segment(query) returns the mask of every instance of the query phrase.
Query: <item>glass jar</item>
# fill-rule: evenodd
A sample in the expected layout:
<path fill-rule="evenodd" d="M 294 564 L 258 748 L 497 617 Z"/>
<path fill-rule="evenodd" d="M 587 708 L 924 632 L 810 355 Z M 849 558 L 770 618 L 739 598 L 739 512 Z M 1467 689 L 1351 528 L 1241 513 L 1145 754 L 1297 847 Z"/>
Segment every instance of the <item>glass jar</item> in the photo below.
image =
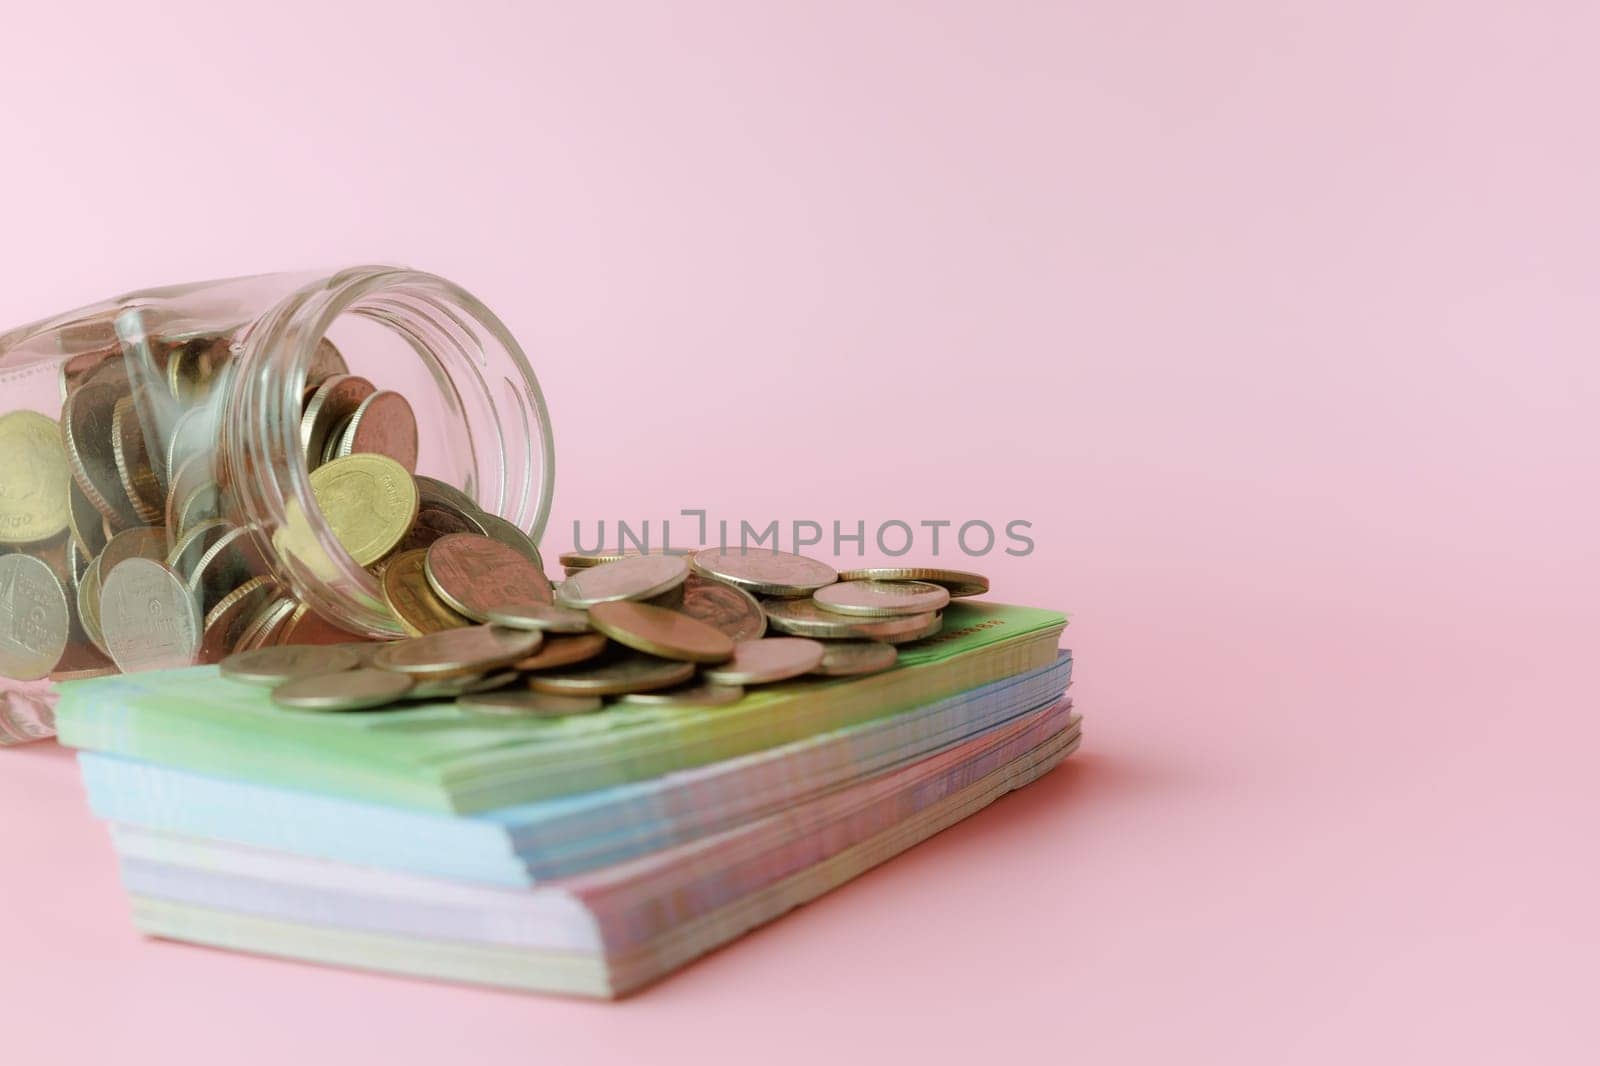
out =
<path fill-rule="evenodd" d="M 194 661 L 213 661 L 237 647 L 404 636 L 380 583 L 384 559 L 356 561 L 318 507 L 312 472 L 356 452 L 386 454 L 416 475 L 420 502 L 405 547 L 463 528 L 481 529 L 536 555 L 553 492 L 553 441 L 543 394 L 523 352 L 499 319 L 470 294 L 438 276 L 395 267 L 362 266 L 331 274 L 275 274 L 141 291 L 0 335 L 0 745 L 53 736 L 53 684 L 138 666 L 109 645 L 100 599 L 110 571 L 137 557 L 167 569 L 193 601 Z M 122 613 L 113 627 L 160 630 L 173 623 L 151 597 L 148 620 Z"/>

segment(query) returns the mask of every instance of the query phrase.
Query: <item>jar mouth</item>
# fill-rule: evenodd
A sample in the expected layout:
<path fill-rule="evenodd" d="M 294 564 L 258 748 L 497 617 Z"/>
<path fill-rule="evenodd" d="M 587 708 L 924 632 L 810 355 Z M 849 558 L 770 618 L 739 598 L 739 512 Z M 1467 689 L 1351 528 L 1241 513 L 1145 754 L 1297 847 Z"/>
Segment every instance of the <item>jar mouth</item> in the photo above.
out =
<path fill-rule="evenodd" d="M 553 437 L 543 393 L 522 349 L 498 317 L 468 292 L 436 275 L 386 265 L 351 268 L 298 289 L 256 320 L 239 340 L 237 374 L 222 432 L 228 479 L 245 519 L 265 541 L 279 577 L 303 603 L 339 627 L 370 638 L 405 635 L 387 604 L 377 579 L 346 552 L 316 503 L 301 435 L 301 409 L 309 372 L 319 344 L 341 320 L 359 319 L 385 327 L 403 340 L 438 388 L 439 416 L 459 428 L 450 441 L 455 469 L 445 474 L 486 510 L 513 522 L 539 540 L 548 521 L 554 486 Z"/>

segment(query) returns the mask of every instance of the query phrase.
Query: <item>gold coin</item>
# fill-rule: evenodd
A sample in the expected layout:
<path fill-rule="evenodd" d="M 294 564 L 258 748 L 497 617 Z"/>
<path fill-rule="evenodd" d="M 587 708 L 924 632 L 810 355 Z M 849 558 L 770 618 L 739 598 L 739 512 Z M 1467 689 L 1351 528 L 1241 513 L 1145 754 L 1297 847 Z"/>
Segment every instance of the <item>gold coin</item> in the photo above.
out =
<path fill-rule="evenodd" d="M 970 597 L 984 594 L 989 591 L 990 583 L 986 576 L 971 572 L 929 567 L 873 567 L 841 571 L 838 576 L 840 582 L 863 580 L 868 581 L 893 581 L 897 582 L 914 581 L 931 583 L 945 587 L 952 598 Z"/>
<path fill-rule="evenodd" d="M 898 653 L 892 645 L 875 641 L 833 641 L 824 645 L 824 654 L 822 660 L 813 672 L 818 675 L 834 677 L 859 676 L 880 672 L 891 668 L 897 663 Z"/>
<path fill-rule="evenodd" d="M 386 602 L 405 630 L 414 637 L 466 627 L 471 622 L 452 610 L 437 596 L 425 575 L 426 550 L 417 549 L 401 552 L 389 561 L 380 579 Z"/>
<path fill-rule="evenodd" d="M 736 645 L 733 659 L 725 665 L 709 668 L 703 673 L 706 681 L 720 685 L 746 685 L 770 683 L 790 679 L 813 671 L 821 662 L 826 649 L 818 641 L 792 636 L 742 642 Z"/>
<path fill-rule="evenodd" d="M 69 527 L 71 515 L 69 488 L 71 474 L 58 423 L 34 411 L 16 411 L 0 417 L 0 546 L 34 543 L 54 538 Z"/>
<path fill-rule="evenodd" d="M 855 617 L 825 610 L 809 598 L 767 601 L 764 608 L 773 629 L 788 634 L 826 640 L 853 639 L 873 640 L 896 644 L 924 638 L 938 631 L 942 617 L 936 613 L 884 618 Z"/>
<path fill-rule="evenodd" d="M 221 675 L 232 680 L 255 685 L 276 686 L 301 677 L 324 676 L 356 669 L 362 664 L 357 655 L 342 648 L 298 646 L 266 648 L 234 654 L 224 659 L 219 667 Z"/>
<path fill-rule="evenodd" d="M 620 644 L 645 653 L 668 659 L 706 663 L 724 662 L 734 654 L 734 641 L 719 629 L 681 613 L 661 607 L 629 602 L 608 602 L 595 605 L 589 612 L 591 625 L 599 632 Z"/>
<path fill-rule="evenodd" d="M 468 533 L 445 536 L 427 549 L 425 567 L 426 578 L 441 599 L 455 611 L 480 623 L 489 621 L 489 611 L 504 603 L 551 602 L 553 597 L 547 577 L 522 555 L 496 540 Z"/>
<path fill-rule="evenodd" d="M 465 713 L 489 717 L 512 718 L 550 718 L 597 712 L 603 708 L 603 701 L 596 696 L 562 695 L 525 691 L 514 691 L 465 696 L 457 701 L 456 706 Z"/>
<path fill-rule="evenodd" d="M 694 664 L 657 658 L 629 650 L 620 650 L 596 662 L 576 666 L 549 673 L 532 674 L 527 681 L 527 687 L 536 692 L 564 695 L 587 695 L 596 696 L 617 695 L 673 687 L 691 679 L 695 672 Z"/>
<path fill-rule="evenodd" d="M 607 649 L 609 642 L 603 634 L 586 633 L 572 636 L 551 636 L 546 638 L 537 653 L 516 663 L 516 669 L 524 671 L 536 671 L 561 667 L 593 659 Z"/>
<path fill-rule="evenodd" d="M 103 654 L 109 655 L 99 621 L 100 611 L 100 584 L 98 560 L 88 568 L 78 587 L 76 599 L 77 613 L 80 626 L 94 647 Z"/>
<path fill-rule="evenodd" d="M 311 483 L 318 505 L 338 540 L 359 566 L 372 566 L 398 546 L 412 526 L 419 509 L 419 492 L 410 473 L 392 459 L 377 455 L 352 455 L 321 466 L 311 473 Z"/>
<path fill-rule="evenodd" d="M 374 664 L 383 669 L 405 674 L 435 677 L 457 676 L 469 673 L 484 673 L 508 666 L 532 654 L 542 643 L 542 635 L 487 626 L 476 626 L 442 632 L 391 644 L 374 657 Z"/>
<path fill-rule="evenodd" d="M 943 609 L 950 601 L 950 592 L 942 586 L 924 582 L 856 580 L 834 584 L 818 590 L 812 598 L 819 606 L 831 612 L 866 617 L 890 617 L 922 614 Z"/>
<path fill-rule="evenodd" d="M 272 701 L 280 706 L 297 710 L 329 712 L 367 710 L 388 706 L 407 696 L 413 687 L 412 678 L 382 670 L 358 669 L 323 675 L 297 678 L 273 689 Z"/>

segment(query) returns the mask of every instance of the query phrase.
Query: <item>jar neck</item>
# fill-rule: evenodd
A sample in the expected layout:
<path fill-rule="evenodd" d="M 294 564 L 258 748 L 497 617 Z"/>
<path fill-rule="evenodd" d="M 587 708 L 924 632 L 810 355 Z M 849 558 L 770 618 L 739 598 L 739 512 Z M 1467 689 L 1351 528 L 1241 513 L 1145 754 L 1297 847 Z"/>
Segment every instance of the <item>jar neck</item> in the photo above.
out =
<path fill-rule="evenodd" d="M 384 355 L 388 368 L 412 352 L 436 388 L 429 416 L 445 424 L 430 427 L 453 470 L 418 470 L 451 479 L 486 510 L 507 518 L 539 539 L 548 519 L 554 484 L 553 441 L 545 399 L 523 352 L 500 320 L 472 295 L 438 276 L 394 267 L 356 267 L 302 286 L 255 319 L 238 338 L 234 373 L 221 431 L 223 475 L 245 520 L 256 529 L 279 574 L 299 599 L 333 623 L 356 634 L 378 637 L 402 635 L 376 580 L 344 551 L 316 504 L 301 435 L 301 410 L 309 375 L 321 342 L 345 316 L 385 327 L 405 342 Z M 346 352 L 356 373 L 363 371 L 359 353 Z"/>

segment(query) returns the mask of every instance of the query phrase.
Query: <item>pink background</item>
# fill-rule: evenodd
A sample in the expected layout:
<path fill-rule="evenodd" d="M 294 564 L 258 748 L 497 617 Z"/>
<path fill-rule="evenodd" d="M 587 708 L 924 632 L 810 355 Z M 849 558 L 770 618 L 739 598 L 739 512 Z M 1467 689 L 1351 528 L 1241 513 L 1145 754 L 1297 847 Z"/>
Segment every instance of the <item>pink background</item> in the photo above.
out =
<path fill-rule="evenodd" d="M 141 941 L 131 932 L 104 830 L 89 820 L 69 757 L 50 746 L 0 754 L 0 1055 L 13 1062 L 849 1062 L 912 1044 L 930 1060 L 1136 1062 L 1587 1061 L 1595 1042 L 1595 612 L 1600 145 L 1595 138 L 1594 4 L 1343 3 L 259 5 L 37 5 L 8 15 L 0 85 L 4 200 L 0 323 L 7 326 L 143 285 L 265 270 L 395 260 L 456 278 L 502 314 L 533 355 L 551 401 L 562 468 L 551 548 L 568 543 L 573 518 L 661 517 L 691 505 L 736 518 L 1028 518 L 1038 552 L 983 560 L 1000 598 L 1069 609 L 1088 744 L 1067 768 L 908 855 L 620 1007 L 555 1001 L 333 971 Z"/>

